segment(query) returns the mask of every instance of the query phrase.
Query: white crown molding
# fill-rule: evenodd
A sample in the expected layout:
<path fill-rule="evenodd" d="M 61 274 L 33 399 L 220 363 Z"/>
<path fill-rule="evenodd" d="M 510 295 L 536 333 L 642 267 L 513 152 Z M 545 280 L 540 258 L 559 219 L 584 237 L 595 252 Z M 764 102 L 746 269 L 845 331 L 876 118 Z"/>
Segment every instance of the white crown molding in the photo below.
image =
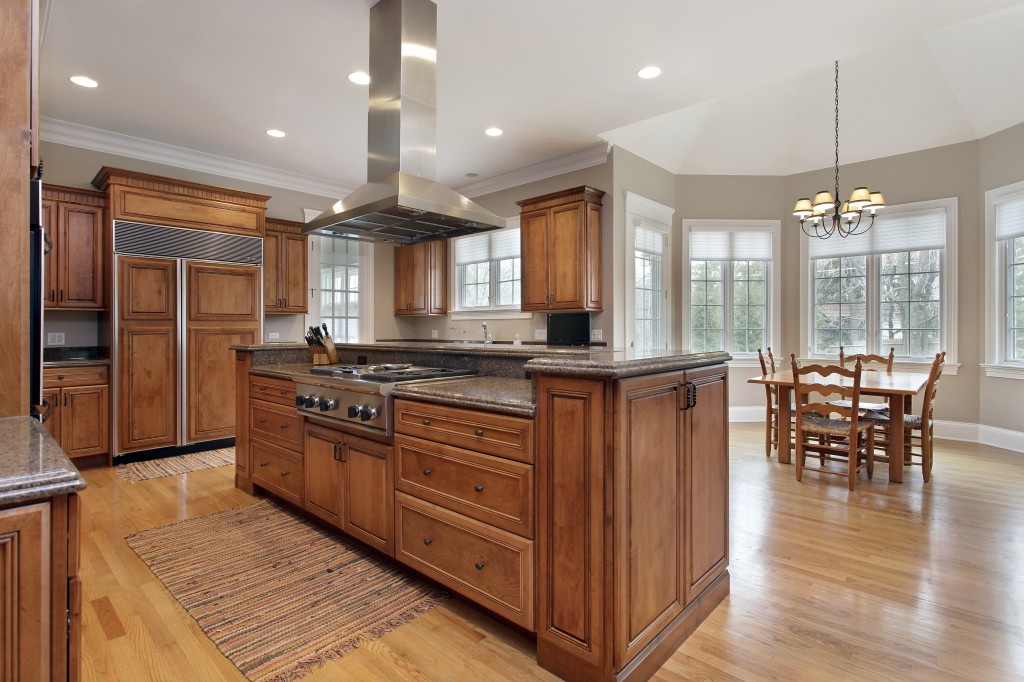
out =
<path fill-rule="evenodd" d="M 482 180 L 455 188 L 459 192 L 471 198 L 523 185 L 528 183 L 603 164 L 607 161 L 610 145 L 606 143 L 601 144 L 525 167 L 521 169 Z"/>
<path fill-rule="evenodd" d="M 49 118 L 41 118 L 40 135 L 44 141 L 132 158 L 254 183 L 336 199 L 346 195 L 356 188 L 308 175 L 282 170 L 136 137 Z"/>

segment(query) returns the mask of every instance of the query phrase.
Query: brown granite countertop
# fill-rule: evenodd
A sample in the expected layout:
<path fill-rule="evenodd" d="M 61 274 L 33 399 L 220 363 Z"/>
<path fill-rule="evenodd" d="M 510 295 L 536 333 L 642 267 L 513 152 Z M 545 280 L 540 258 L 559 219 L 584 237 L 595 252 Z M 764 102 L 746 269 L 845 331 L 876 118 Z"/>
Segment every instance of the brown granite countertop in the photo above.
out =
<path fill-rule="evenodd" d="M 86 482 L 43 425 L 36 420 L 26 416 L 0 418 L 0 505 L 6 506 L 38 501 L 80 490 L 86 487 Z"/>
<path fill-rule="evenodd" d="M 593 349 L 585 355 L 565 356 L 543 356 L 532 359 L 524 365 L 527 372 L 570 376 L 619 378 L 692 368 L 725 362 L 732 359 L 728 353 L 721 351 L 698 353 L 680 350 L 668 350 L 641 351 L 628 349 Z"/>
<path fill-rule="evenodd" d="M 479 376 L 431 382 L 403 384 L 396 385 L 391 394 L 396 398 L 412 399 L 452 406 L 484 410 L 532 418 L 535 414 L 536 406 L 531 380 L 500 377 Z"/>
<path fill-rule="evenodd" d="M 65 368 L 76 367 L 99 366 L 109 366 L 110 362 L 109 358 L 101 358 L 97 359 L 75 359 L 46 361 L 42 363 L 43 369 L 52 368 Z"/>

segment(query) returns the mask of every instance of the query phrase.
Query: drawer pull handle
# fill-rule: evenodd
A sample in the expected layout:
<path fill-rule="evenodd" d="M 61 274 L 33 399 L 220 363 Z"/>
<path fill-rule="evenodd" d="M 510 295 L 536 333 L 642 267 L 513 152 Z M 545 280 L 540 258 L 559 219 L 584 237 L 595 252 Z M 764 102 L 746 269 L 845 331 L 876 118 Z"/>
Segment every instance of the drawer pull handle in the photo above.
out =
<path fill-rule="evenodd" d="M 478 493 L 482 493 L 484 489 L 484 485 L 483 484 L 479 484 L 475 486 L 474 487 L 474 491 Z"/>
<path fill-rule="evenodd" d="M 423 537 L 423 544 L 426 545 L 431 545 L 433 540 L 429 537 L 425 537 L 424 539 Z"/>
<path fill-rule="evenodd" d="M 265 418 L 260 418 L 258 421 L 258 423 L 262 424 L 266 423 L 267 419 Z"/>
<path fill-rule="evenodd" d="M 268 462 L 260 462 L 259 464 L 260 468 L 265 468 L 267 465 L 268 467 Z"/>
<path fill-rule="evenodd" d="M 432 469 L 430 468 L 424 468 L 422 472 L 424 476 L 428 476 L 432 474 Z"/>
<path fill-rule="evenodd" d="M 290 473 L 286 471 L 285 472 L 281 472 L 280 476 L 283 477 L 285 477 Z"/>
<path fill-rule="evenodd" d="M 477 570 L 481 570 L 485 567 L 485 563 L 483 562 L 476 562 L 474 565 Z"/>
<path fill-rule="evenodd" d="M 285 429 L 288 428 L 289 425 L 287 424 L 281 424 L 280 427 L 281 429 Z"/>
<path fill-rule="evenodd" d="M 289 392 L 285 389 L 281 389 L 280 391 L 280 395 L 287 395 L 288 393 Z"/>
<path fill-rule="evenodd" d="M 65 377 L 62 375 L 58 375 L 57 378 L 59 380 L 64 380 Z"/>
<path fill-rule="evenodd" d="M 480 437 L 484 435 L 484 430 L 479 428 L 477 428 L 474 432 L 476 436 Z"/>
<path fill-rule="evenodd" d="M 423 425 L 428 426 L 430 425 L 431 421 L 430 419 L 424 418 L 422 421 Z"/>

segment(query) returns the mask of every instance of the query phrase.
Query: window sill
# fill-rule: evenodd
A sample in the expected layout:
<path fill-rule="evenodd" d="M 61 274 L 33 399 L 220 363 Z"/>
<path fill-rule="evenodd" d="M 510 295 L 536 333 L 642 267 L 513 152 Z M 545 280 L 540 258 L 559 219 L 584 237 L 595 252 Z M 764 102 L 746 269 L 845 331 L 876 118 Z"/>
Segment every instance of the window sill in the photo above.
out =
<path fill-rule="evenodd" d="M 1021 380 L 1024 380 L 1024 366 L 1020 365 L 1000 364 L 982 364 L 981 366 L 984 371 L 986 377 L 990 377 Z"/>
<path fill-rule="evenodd" d="M 455 320 L 491 320 L 514 319 L 529 319 L 533 317 L 533 313 L 516 310 L 452 310 L 449 314 L 450 319 Z"/>

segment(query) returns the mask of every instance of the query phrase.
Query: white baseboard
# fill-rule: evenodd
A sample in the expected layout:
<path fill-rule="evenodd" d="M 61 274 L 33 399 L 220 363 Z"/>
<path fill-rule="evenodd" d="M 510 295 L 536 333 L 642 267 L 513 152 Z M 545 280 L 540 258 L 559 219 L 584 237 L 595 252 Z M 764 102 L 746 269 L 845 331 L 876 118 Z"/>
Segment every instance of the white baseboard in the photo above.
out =
<path fill-rule="evenodd" d="M 935 425 L 935 438 L 946 439 L 976 443 L 1013 451 L 1024 453 L 1024 432 L 977 424 L 936 420 Z M 729 422 L 763 422 L 765 417 L 765 406 L 733 406 L 729 408 Z"/>

